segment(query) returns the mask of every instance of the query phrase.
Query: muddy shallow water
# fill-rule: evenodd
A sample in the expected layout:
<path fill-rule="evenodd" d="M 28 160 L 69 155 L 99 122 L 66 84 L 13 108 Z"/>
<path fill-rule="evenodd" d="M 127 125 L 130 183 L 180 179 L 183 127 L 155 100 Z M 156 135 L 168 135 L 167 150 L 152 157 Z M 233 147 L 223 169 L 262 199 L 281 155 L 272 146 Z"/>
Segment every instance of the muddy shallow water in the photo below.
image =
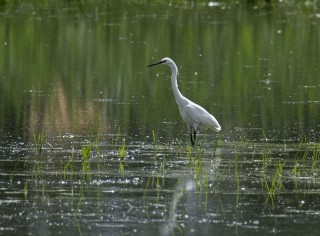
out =
<path fill-rule="evenodd" d="M 82 234 L 123 235 L 136 233 L 168 235 L 173 234 L 204 234 L 213 233 L 251 235 L 287 234 L 296 235 L 303 233 L 310 235 L 317 235 L 319 231 L 319 159 L 318 146 L 314 144 L 294 144 L 282 145 L 266 143 L 216 143 L 211 146 L 201 145 L 191 150 L 185 146 L 173 145 L 130 143 L 126 144 L 124 158 L 120 161 L 121 144 L 107 145 L 103 142 L 89 144 L 85 141 L 81 142 L 82 137 L 72 138 L 62 138 L 56 143 L 45 144 L 41 153 L 35 153 L 35 147 L 13 147 L 5 149 L 1 153 L 11 153 L 12 158 L 1 161 L 1 199 L 2 217 L 1 232 L 7 235 L 25 232 L 32 234 Z M 91 147 L 88 161 L 84 160 L 84 151 Z"/>

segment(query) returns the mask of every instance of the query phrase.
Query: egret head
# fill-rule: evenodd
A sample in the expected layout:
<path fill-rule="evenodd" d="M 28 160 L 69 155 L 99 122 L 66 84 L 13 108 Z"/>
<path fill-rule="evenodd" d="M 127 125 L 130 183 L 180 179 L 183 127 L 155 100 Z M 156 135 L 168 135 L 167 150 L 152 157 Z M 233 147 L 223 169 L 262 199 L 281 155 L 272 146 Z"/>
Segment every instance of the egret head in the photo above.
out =
<path fill-rule="evenodd" d="M 158 62 L 148 65 L 148 67 L 149 67 L 161 64 L 169 65 L 169 66 L 174 64 L 174 62 L 172 61 L 173 60 L 167 57 L 166 57 L 164 58 Z"/>

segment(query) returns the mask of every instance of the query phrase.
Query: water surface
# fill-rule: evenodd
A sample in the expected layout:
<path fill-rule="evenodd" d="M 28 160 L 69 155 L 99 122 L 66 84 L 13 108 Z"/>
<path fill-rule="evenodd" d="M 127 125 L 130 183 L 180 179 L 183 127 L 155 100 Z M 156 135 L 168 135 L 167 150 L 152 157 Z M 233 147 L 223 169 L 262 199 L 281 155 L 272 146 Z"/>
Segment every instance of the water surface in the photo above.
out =
<path fill-rule="evenodd" d="M 104 2 L 97 5 L 91 3 L 41 6 L 23 5 L 6 9 L 0 18 L 0 111 L 0 180 L 1 204 L 0 234 L 7 235 L 25 234 L 116 235 L 146 234 L 169 235 L 219 234 L 230 235 L 284 235 L 319 234 L 319 141 L 320 137 L 319 116 L 319 20 L 317 8 L 271 7 L 241 7 L 237 5 L 210 7 L 199 4 L 195 7 L 188 5 L 151 5 Z M 145 66 L 168 56 L 175 60 L 179 69 L 178 86 L 184 95 L 204 107 L 214 115 L 222 126 L 222 132 L 200 131 L 198 147 L 190 149 L 186 125 L 181 120 L 171 89 L 169 68 L 162 66 L 151 68 Z"/>

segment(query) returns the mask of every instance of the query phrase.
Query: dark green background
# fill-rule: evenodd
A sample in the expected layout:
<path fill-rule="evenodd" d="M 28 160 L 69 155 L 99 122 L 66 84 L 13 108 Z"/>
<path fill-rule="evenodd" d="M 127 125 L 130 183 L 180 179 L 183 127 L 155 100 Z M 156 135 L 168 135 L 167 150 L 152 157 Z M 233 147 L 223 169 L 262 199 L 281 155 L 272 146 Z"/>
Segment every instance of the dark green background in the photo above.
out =
<path fill-rule="evenodd" d="M 89 2 L 78 4 L 72 1 L 53 3 L 49 1 L 37 4 L 31 1 L 24 4 L 6 4 L 0 17 L 0 138 L 2 143 L 20 140 L 31 140 L 34 131 L 47 133 L 49 138 L 66 133 L 85 135 L 89 133 L 116 133 L 119 129 L 133 139 L 143 141 L 154 130 L 159 138 L 166 143 L 176 139 L 184 139 L 187 129 L 180 116 L 170 86 L 170 70 L 165 67 L 146 68 L 146 66 L 167 56 L 175 60 L 180 71 L 179 88 L 184 95 L 204 107 L 214 115 L 222 126 L 222 138 L 230 141 L 242 139 L 259 140 L 263 131 L 268 138 L 276 141 L 289 140 L 297 141 L 307 136 L 310 140 L 320 141 L 319 115 L 320 105 L 319 59 L 320 20 L 315 8 L 286 5 L 262 6 L 229 4 L 216 7 L 208 7 L 201 2 L 193 7 L 190 1 L 168 4 L 126 4 L 122 1 Z"/>

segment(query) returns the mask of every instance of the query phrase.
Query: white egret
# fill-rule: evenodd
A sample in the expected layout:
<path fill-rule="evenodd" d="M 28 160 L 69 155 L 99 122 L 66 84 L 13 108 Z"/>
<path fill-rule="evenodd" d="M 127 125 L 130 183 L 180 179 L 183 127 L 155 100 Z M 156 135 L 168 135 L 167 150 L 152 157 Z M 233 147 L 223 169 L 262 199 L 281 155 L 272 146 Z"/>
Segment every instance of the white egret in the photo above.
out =
<path fill-rule="evenodd" d="M 206 128 L 210 128 L 218 132 L 221 131 L 221 127 L 215 117 L 213 116 L 202 107 L 196 104 L 185 97 L 181 94 L 178 88 L 177 79 L 178 73 L 178 69 L 176 65 L 172 59 L 166 57 L 160 61 L 147 66 L 149 67 L 161 64 L 168 65 L 170 68 L 172 73 L 171 76 L 171 83 L 175 100 L 179 107 L 180 114 L 183 119 L 187 124 L 190 135 L 191 141 L 192 146 L 194 146 L 196 139 L 196 133 L 199 129 Z"/>

